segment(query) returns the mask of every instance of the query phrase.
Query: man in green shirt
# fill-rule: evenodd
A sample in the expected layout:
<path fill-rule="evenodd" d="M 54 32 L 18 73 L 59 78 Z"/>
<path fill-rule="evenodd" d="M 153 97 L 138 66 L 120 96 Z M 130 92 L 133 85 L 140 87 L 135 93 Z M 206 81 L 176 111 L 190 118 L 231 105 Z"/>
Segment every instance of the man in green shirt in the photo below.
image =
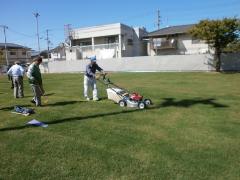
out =
<path fill-rule="evenodd" d="M 37 106 L 41 106 L 41 96 L 43 96 L 45 92 L 43 88 L 41 73 L 39 67 L 39 66 L 42 62 L 42 58 L 40 57 L 36 57 L 38 58 L 35 58 L 33 63 L 29 66 L 27 73 L 28 80 L 30 85 L 33 92 L 34 97 L 33 98 L 31 102 L 35 104 Z"/>

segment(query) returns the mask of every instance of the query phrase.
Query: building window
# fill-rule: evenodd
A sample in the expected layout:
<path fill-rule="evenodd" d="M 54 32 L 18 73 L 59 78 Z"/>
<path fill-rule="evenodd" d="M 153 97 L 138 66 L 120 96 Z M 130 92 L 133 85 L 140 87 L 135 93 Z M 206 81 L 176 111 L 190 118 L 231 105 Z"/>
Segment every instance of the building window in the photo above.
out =
<path fill-rule="evenodd" d="M 91 41 L 88 41 L 84 42 L 80 42 L 79 45 L 82 46 L 87 46 L 92 45 L 92 42 Z"/>
<path fill-rule="evenodd" d="M 16 52 L 10 51 L 10 55 L 16 55 Z"/>
<path fill-rule="evenodd" d="M 127 43 L 129 44 L 127 45 L 133 45 L 133 40 L 132 39 L 128 39 Z"/>
<path fill-rule="evenodd" d="M 118 43 L 118 37 L 116 36 L 107 36 L 109 37 L 104 37 L 104 43 L 107 44 Z"/>
<path fill-rule="evenodd" d="M 22 55 L 26 55 L 26 52 L 24 51 L 23 50 Z"/>
<path fill-rule="evenodd" d="M 192 37 L 192 44 L 195 44 L 204 43 L 204 41 L 196 38 L 194 37 Z"/>
<path fill-rule="evenodd" d="M 0 50 L 0 56 L 4 55 L 3 54 L 2 50 L 1 52 Z"/>

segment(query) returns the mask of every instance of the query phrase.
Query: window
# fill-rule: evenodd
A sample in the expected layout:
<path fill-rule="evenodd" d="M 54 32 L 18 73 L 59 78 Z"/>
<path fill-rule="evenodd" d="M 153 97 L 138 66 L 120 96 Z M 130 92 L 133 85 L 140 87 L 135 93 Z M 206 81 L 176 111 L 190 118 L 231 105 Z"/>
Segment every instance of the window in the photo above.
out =
<path fill-rule="evenodd" d="M 116 42 L 118 41 L 116 36 L 108 36 L 110 37 L 105 37 L 104 40 L 106 44 L 118 43 Z"/>
<path fill-rule="evenodd" d="M 10 51 L 10 55 L 16 55 L 16 52 Z"/>
<path fill-rule="evenodd" d="M 0 56 L 4 55 L 3 54 L 2 50 L 1 52 L 0 50 Z"/>
<path fill-rule="evenodd" d="M 26 55 L 26 52 L 24 51 L 23 50 L 22 55 Z"/>
<path fill-rule="evenodd" d="M 79 45 L 82 46 L 87 46 L 92 45 L 92 42 L 91 41 L 88 41 L 84 42 L 80 42 Z"/>
<path fill-rule="evenodd" d="M 204 41 L 196 38 L 194 37 L 192 37 L 192 44 L 204 43 Z"/>
<path fill-rule="evenodd" d="M 133 45 L 133 40 L 132 39 L 128 39 L 127 43 L 129 44 L 127 45 Z"/>
<path fill-rule="evenodd" d="M 162 44 L 162 42 L 166 41 L 166 38 L 154 38 L 153 41 L 153 46 L 156 47 L 160 47 Z"/>

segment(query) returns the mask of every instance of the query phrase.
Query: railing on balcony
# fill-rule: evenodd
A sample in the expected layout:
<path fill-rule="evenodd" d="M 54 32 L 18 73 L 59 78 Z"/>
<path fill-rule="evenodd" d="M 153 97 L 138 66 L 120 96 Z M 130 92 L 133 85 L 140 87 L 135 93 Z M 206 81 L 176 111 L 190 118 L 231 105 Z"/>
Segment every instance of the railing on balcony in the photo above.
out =
<path fill-rule="evenodd" d="M 83 59 L 90 56 L 95 55 L 99 58 L 101 59 L 112 58 L 117 57 L 118 55 L 119 44 L 117 43 L 112 43 L 108 44 L 100 44 L 84 46 L 76 46 L 72 48 L 75 49 L 77 54 L 77 56 L 79 59 Z"/>
<path fill-rule="evenodd" d="M 177 40 L 175 39 L 166 39 L 161 38 L 157 39 L 153 39 L 152 46 L 153 44 L 153 49 L 176 49 L 177 47 Z"/>

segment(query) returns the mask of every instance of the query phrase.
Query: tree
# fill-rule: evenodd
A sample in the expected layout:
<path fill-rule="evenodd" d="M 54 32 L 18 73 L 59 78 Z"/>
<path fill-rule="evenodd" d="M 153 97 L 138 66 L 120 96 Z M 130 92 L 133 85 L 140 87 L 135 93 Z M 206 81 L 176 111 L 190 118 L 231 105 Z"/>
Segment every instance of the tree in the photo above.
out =
<path fill-rule="evenodd" d="M 196 38 L 206 41 L 207 44 L 213 49 L 214 49 L 214 53 L 216 65 L 215 64 L 216 71 L 220 72 L 221 62 L 221 54 L 226 47 L 231 43 L 239 40 L 240 36 L 240 23 L 239 19 L 235 18 L 225 18 L 221 20 L 202 20 L 190 30 L 191 35 Z"/>
<path fill-rule="evenodd" d="M 224 52 L 229 53 L 233 53 L 240 52 L 240 39 L 238 40 L 233 42 L 227 45 L 225 49 L 224 47 Z"/>

